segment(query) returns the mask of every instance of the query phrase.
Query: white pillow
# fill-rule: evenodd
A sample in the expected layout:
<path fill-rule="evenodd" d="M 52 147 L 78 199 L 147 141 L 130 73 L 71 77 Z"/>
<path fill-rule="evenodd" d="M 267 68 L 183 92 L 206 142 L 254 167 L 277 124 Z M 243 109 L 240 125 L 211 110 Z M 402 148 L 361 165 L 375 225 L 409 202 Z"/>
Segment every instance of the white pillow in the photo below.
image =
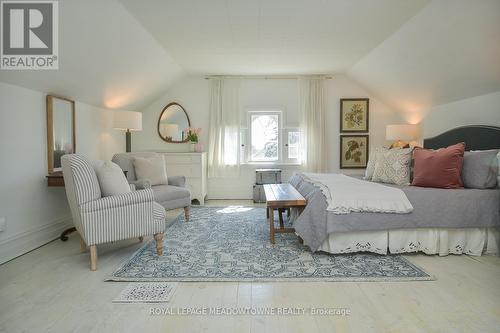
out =
<path fill-rule="evenodd" d="M 168 185 L 168 179 L 166 171 L 165 164 L 163 156 L 159 156 L 150 158 L 135 157 L 133 161 L 136 177 L 139 180 L 148 180 L 152 186 L 157 185 Z"/>
<path fill-rule="evenodd" d="M 131 192 L 130 184 L 129 185 L 122 169 L 116 164 L 110 161 L 95 161 L 93 166 L 97 176 L 101 191 L 101 194 L 103 197 L 123 194 Z"/>
<path fill-rule="evenodd" d="M 365 173 L 364 179 L 367 180 L 372 180 L 373 175 L 375 170 L 375 166 L 377 161 L 383 153 L 387 152 L 389 148 L 381 147 L 376 147 L 376 148 L 370 151 L 369 157 Z"/>
<path fill-rule="evenodd" d="M 390 149 L 380 155 L 375 165 L 375 170 L 372 179 L 372 181 L 388 183 L 399 185 L 410 185 L 410 167 L 412 156 L 413 148 L 406 148 L 404 149 Z"/>

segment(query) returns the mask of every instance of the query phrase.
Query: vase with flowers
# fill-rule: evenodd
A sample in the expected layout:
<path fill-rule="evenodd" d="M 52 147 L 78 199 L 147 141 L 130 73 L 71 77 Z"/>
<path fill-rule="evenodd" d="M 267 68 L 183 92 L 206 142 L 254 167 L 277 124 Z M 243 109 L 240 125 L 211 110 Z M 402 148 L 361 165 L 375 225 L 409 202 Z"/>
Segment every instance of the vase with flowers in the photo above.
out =
<path fill-rule="evenodd" d="M 184 132 L 186 138 L 190 144 L 190 150 L 194 152 L 201 152 L 203 149 L 202 145 L 199 142 L 199 136 L 201 132 L 201 128 L 196 128 L 188 127 Z"/>

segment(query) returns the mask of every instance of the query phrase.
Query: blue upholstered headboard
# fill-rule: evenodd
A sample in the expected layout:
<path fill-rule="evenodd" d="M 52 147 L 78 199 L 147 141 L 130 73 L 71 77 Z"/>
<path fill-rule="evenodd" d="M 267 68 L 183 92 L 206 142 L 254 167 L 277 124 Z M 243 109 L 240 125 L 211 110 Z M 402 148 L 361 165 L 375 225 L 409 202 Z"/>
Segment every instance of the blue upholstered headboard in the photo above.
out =
<path fill-rule="evenodd" d="M 441 148 L 461 142 L 465 142 L 467 151 L 472 150 L 479 150 L 500 149 L 500 127 L 481 125 L 472 125 L 470 126 L 465 126 L 452 129 L 434 137 L 430 138 L 424 139 L 424 148 L 435 149 Z"/>

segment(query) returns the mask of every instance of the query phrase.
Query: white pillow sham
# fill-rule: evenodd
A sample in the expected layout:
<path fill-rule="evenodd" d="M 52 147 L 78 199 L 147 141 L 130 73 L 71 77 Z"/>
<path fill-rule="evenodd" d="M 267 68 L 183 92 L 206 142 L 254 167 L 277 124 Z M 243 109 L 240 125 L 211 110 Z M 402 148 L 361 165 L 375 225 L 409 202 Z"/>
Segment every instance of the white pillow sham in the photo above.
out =
<path fill-rule="evenodd" d="M 413 148 L 405 148 L 403 149 L 390 149 L 380 155 L 375 164 L 375 169 L 373 174 L 372 181 L 401 185 L 410 185 L 410 168 L 412 157 Z"/>
<path fill-rule="evenodd" d="M 382 154 L 388 151 L 390 149 L 383 147 L 376 147 L 370 151 L 369 157 L 365 173 L 364 179 L 367 180 L 372 180 L 373 175 L 375 170 L 375 167 L 376 163 Z"/>
<path fill-rule="evenodd" d="M 150 158 L 134 157 L 133 163 L 136 176 L 137 180 L 148 180 L 152 186 L 157 185 L 168 185 L 168 179 L 163 156 L 159 156 Z"/>
<path fill-rule="evenodd" d="M 103 197 L 123 194 L 131 192 L 130 186 L 124 174 L 122 169 L 116 164 L 110 161 L 99 161 L 94 161 L 93 166 L 96 173 L 101 191 L 101 194 Z"/>

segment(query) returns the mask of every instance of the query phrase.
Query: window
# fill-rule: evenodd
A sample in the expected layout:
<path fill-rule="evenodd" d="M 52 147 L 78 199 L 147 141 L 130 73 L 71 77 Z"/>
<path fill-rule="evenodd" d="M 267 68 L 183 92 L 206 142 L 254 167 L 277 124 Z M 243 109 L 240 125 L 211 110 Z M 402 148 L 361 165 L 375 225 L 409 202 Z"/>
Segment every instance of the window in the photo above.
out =
<path fill-rule="evenodd" d="M 298 131 L 288 131 L 287 145 L 288 149 L 288 159 L 291 160 L 295 160 L 299 159 L 299 148 L 300 132 Z"/>
<path fill-rule="evenodd" d="M 300 148 L 301 135 L 298 127 L 283 127 L 285 121 L 284 116 L 282 111 L 253 111 L 248 111 L 248 124 L 247 128 L 241 128 L 240 141 L 240 156 L 242 163 L 283 164 L 300 164 Z"/>
<path fill-rule="evenodd" d="M 266 162 L 275 162 L 280 160 L 280 112 L 250 112 L 250 151 L 249 160 L 255 162 L 255 161 Z"/>

